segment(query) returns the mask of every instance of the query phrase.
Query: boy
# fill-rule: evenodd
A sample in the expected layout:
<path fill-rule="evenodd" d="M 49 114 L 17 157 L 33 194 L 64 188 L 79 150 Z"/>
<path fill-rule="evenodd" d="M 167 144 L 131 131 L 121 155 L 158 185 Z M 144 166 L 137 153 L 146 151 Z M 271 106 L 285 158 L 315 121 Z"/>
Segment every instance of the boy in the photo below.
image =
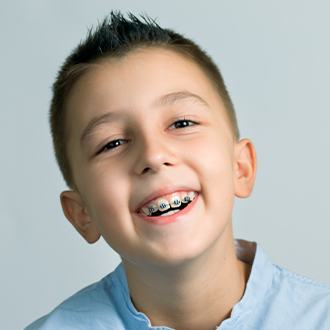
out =
<path fill-rule="evenodd" d="M 252 193 L 256 174 L 256 152 L 250 139 L 240 139 L 234 108 L 218 69 L 209 57 L 193 42 L 170 30 L 161 28 L 151 19 L 140 20 L 132 14 L 126 20 L 120 13 L 111 12 L 111 17 L 106 19 L 76 48 L 63 65 L 54 84 L 50 120 L 55 152 L 60 169 L 70 190 L 61 193 L 61 204 L 66 217 L 87 242 L 94 243 L 102 236 L 111 247 L 121 255 L 122 263 L 111 274 L 73 295 L 50 313 L 32 324 L 26 329 L 187 329 L 191 330 L 228 329 L 330 329 L 330 288 L 274 265 L 256 243 L 233 239 L 231 219 L 234 197 L 246 198 Z"/>

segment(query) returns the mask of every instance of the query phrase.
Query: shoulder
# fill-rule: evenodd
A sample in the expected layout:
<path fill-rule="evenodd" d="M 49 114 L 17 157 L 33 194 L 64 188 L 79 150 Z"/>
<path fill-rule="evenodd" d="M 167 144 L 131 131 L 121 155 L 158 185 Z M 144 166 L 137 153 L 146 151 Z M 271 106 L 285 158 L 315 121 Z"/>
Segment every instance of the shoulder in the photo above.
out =
<path fill-rule="evenodd" d="M 99 281 L 92 284 L 80 290 L 65 300 L 52 311 L 48 314 L 40 318 L 25 328 L 25 330 L 50 330 L 61 329 L 65 330 L 78 329 L 124 329 L 124 327 L 117 311 L 115 295 L 116 293 L 116 283 L 112 279 L 113 273 L 111 273 Z M 94 323 L 96 319 L 99 324 L 95 325 Z"/>
<path fill-rule="evenodd" d="M 296 273 L 278 265 L 274 265 L 273 287 L 278 289 L 285 294 L 292 294 L 293 299 L 292 303 L 296 302 L 297 304 L 302 301 L 321 301 L 330 304 L 330 285 L 328 284 L 316 281 L 310 278 Z"/>
<path fill-rule="evenodd" d="M 258 245 L 246 291 L 247 293 L 243 307 L 248 316 L 245 320 L 248 325 L 247 329 L 307 329 L 330 330 L 330 285 L 325 283 L 320 282 L 294 272 L 284 267 L 274 264 L 265 252 Z"/>
<path fill-rule="evenodd" d="M 264 306 L 260 308 L 265 310 L 269 316 L 270 320 L 273 319 L 270 324 L 274 323 L 285 328 L 296 329 L 330 329 L 330 286 L 324 283 L 318 282 L 310 278 L 300 275 L 280 266 L 274 265 L 274 271 L 271 285 L 264 303 Z"/>

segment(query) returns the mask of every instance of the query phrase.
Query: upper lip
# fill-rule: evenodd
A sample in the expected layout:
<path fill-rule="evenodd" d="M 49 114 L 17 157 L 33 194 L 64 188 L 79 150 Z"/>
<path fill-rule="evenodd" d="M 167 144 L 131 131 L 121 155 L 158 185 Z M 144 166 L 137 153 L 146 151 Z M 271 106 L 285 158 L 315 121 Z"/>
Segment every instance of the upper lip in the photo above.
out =
<path fill-rule="evenodd" d="M 143 206 L 153 200 L 165 195 L 170 194 L 175 192 L 186 191 L 196 191 L 196 190 L 190 187 L 184 186 L 168 186 L 155 190 L 150 194 L 145 197 L 137 206 L 135 209 L 135 212 L 139 211 Z"/>

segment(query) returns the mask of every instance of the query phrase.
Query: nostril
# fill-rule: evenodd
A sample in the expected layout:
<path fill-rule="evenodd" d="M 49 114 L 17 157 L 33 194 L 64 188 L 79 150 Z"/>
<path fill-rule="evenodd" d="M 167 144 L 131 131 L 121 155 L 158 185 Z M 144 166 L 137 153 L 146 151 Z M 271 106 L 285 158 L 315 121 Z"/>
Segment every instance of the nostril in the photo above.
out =
<path fill-rule="evenodd" d="M 142 174 L 143 174 L 149 171 L 150 169 L 150 167 L 147 167 L 143 169 Z"/>
<path fill-rule="evenodd" d="M 142 172 L 142 174 L 143 174 L 153 169 L 151 168 L 153 167 L 145 167 Z M 171 163 L 169 162 L 164 162 L 163 165 L 167 166 L 171 166 Z"/>

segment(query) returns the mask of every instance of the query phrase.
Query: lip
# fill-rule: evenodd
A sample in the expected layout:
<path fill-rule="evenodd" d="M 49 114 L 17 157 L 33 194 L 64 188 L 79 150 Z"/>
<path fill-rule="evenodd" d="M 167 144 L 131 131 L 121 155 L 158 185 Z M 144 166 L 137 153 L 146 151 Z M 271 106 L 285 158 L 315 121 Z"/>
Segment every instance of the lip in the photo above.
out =
<path fill-rule="evenodd" d="M 182 210 L 174 214 L 167 216 L 165 216 L 149 217 L 140 212 L 136 213 L 138 217 L 151 224 L 159 225 L 163 225 L 168 224 L 174 222 L 178 220 L 189 212 L 195 205 L 199 197 L 199 193 L 197 192 L 196 191 L 197 194 L 193 201 L 186 207 Z"/>
<path fill-rule="evenodd" d="M 167 186 L 169 187 L 164 187 L 157 190 L 150 194 L 145 198 L 141 201 L 135 209 L 135 212 L 138 213 L 141 208 L 153 200 L 163 196 L 169 194 L 176 192 L 187 191 L 193 191 L 197 193 L 198 195 L 198 192 L 194 189 L 190 187 L 184 186 L 177 187 L 171 186 Z"/>

